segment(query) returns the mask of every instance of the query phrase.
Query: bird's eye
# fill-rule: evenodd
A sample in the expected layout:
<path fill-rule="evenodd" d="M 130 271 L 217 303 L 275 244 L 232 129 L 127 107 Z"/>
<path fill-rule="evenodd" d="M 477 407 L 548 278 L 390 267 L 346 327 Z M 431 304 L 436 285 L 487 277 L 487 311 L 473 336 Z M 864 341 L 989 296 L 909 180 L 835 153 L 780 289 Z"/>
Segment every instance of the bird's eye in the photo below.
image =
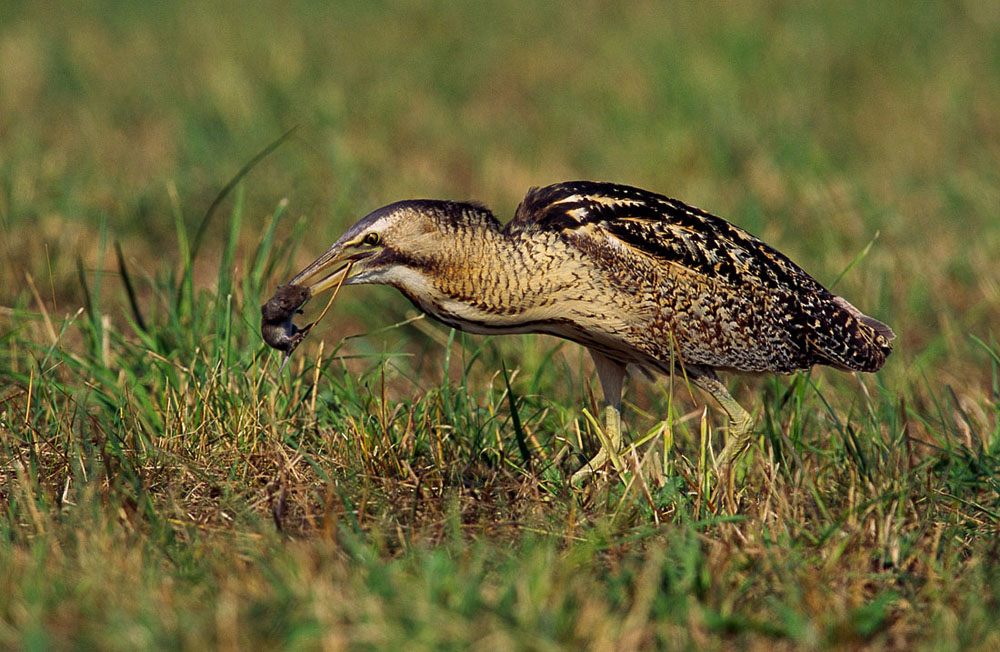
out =
<path fill-rule="evenodd" d="M 373 231 L 366 234 L 363 239 L 363 244 L 370 246 L 374 246 L 378 245 L 380 241 L 380 237 L 378 233 Z"/>

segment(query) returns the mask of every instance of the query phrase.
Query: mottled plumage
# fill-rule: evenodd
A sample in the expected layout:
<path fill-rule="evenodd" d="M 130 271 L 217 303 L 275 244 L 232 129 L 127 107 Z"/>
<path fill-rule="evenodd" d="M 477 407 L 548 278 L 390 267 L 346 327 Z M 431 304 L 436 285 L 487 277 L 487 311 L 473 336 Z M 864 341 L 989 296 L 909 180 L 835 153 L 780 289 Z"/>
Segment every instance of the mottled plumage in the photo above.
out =
<path fill-rule="evenodd" d="M 827 290 L 777 250 L 726 221 L 666 196 L 623 185 L 577 181 L 530 190 L 510 223 L 503 227 L 487 209 L 477 204 L 428 200 L 402 201 L 379 209 L 352 226 L 331 249 L 291 281 L 298 285 L 333 267 L 353 261 L 345 284 L 379 283 L 395 286 L 423 311 L 448 325 L 473 333 L 547 333 L 578 342 L 592 352 L 609 406 L 607 428 L 618 447 L 620 393 L 626 365 L 668 373 L 679 371 L 717 399 L 730 416 L 730 441 L 720 458 L 725 469 L 747 446 L 752 421 L 715 376 L 715 370 L 785 373 L 823 363 L 845 370 L 876 371 L 891 351 L 892 331 Z M 314 294 L 339 282 L 339 268 L 310 287 Z M 577 477 L 582 477 L 607 459 L 603 450 Z"/>
<path fill-rule="evenodd" d="M 881 367 L 891 349 L 892 332 L 885 325 L 866 316 L 840 297 L 833 295 L 780 252 L 727 221 L 673 199 L 632 187 L 586 182 L 572 182 L 530 191 L 506 230 L 513 237 L 542 232 L 557 233 L 588 260 L 596 261 L 607 284 L 618 291 L 614 302 L 629 310 L 630 329 L 624 336 L 634 348 L 661 361 L 670 361 L 671 331 L 681 356 L 688 363 L 748 372 L 788 372 L 820 364 L 861 371 L 874 371 Z"/>

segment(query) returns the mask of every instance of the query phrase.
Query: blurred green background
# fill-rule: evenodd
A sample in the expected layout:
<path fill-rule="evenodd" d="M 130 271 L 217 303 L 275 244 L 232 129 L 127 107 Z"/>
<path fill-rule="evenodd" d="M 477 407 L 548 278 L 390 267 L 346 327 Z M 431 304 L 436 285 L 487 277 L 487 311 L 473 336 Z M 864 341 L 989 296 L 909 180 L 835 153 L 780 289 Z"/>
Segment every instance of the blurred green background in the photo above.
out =
<path fill-rule="evenodd" d="M 529 186 L 576 178 L 614 180 L 664 192 L 726 217 L 784 250 L 820 280 L 830 284 L 878 232 L 874 250 L 838 287 L 856 304 L 897 326 L 904 358 L 931 344 L 944 329 L 985 333 L 1000 315 L 995 259 L 1000 251 L 1000 120 L 1000 9 L 995 2 L 926 3 L 706 2 L 693 6 L 654 2 L 537 3 L 511 1 L 483 3 L 121 3 L 5 3 L 0 12 L 0 223 L 2 231 L 2 305 L 25 304 L 24 271 L 52 286 L 57 299 L 80 303 L 71 260 L 81 255 L 89 272 L 97 273 L 100 223 L 147 275 L 169 266 L 176 249 L 172 214 L 179 209 L 192 231 L 221 187 L 250 157 L 293 125 L 296 135 L 247 177 L 245 242 L 252 242 L 279 199 L 288 198 L 290 216 L 308 221 L 308 245 L 299 249 L 295 264 L 307 261 L 358 217 L 382 204 L 408 197 L 475 199 L 489 204 L 504 221 Z M 218 218 L 208 234 L 219 243 L 227 226 Z"/>
<path fill-rule="evenodd" d="M 0 645 L 44 649 L 55 641 L 107 649 L 237 647 L 417 649 L 639 647 L 897 647 L 997 640 L 1000 400 L 1000 4 L 994 0 L 943 2 L 380 2 L 181 2 L 0 2 L 0 506 Z M 256 331 L 259 303 L 356 220 L 382 204 L 418 197 L 482 201 L 505 222 L 529 187 L 578 178 L 623 182 L 671 195 L 726 218 L 769 242 L 899 335 L 895 352 L 877 377 L 834 373 L 730 380 L 736 395 L 757 413 L 762 442 L 743 484 L 743 513 L 728 518 L 704 500 L 698 419 L 705 397 L 676 396 L 686 418 L 649 496 L 628 479 L 574 493 L 563 482 L 580 450 L 581 407 L 596 405 L 586 387 L 590 366 L 580 348 L 537 336 L 447 341 L 449 330 L 424 321 L 337 343 L 344 335 L 372 332 L 414 314 L 406 300 L 389 288 L 349 288 L 279 382 Z M 625 416 L 633 436 L 670 414 L 665 384 L 629 383 Z M 221 190 L 255 155 L 293 126 L 292 137 L 250 171 L 214 215 L 193 265 L 183 251 Z M 510 416 L 516 403 L 545 469 L 521 467 Z M 149 330 L 135 326 L 113 249 L 119 241 Z M 511 398 L 496 372 L 518 369 Z M 273 243 L 265 233 L 280 212 Z"/>

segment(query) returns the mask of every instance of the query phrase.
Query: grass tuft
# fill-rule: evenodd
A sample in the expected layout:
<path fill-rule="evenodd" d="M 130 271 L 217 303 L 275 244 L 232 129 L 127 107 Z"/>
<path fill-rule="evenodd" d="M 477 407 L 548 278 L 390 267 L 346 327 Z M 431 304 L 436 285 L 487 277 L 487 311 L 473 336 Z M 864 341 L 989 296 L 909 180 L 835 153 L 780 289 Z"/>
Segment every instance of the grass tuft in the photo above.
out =
<path fill-rule="evenodd" d="M 1000 647 L 1000 355 L 995 254 L 999 246 L 996 113 L 997 13 L 971 2 L 950 10 L 918 10 L 900 3 L 777 4 L 766 9 L 712 2 L 677 12 L 644 1 L 610 9 L 597 3 L 539 7 L 515 0 L 496 6 L 332 6 L 305 1 L 284 9 L 195 5 L 75 6 L 55 15 L 28 2 L 9 11 L 0 31 L 0 570 L 0 648 L 603 649 L 992 649 Z M 478 338 L 430 324 L 389 288 L 351 289 L 285 368 L 259 337 L 259 304 L 357 217 L 388 201 L 420 195 L 479 200 L 508 215 L 527 187 L 570 178 L 610 179 L 663 191 L 724 215 L 767 240 L 898 332 L 898 347 L 881 373 L 861 376 L 819 369 L 791 376 L 731 379 L 734 392 L 757 415 L 756 442 L 739 471 L 739 510 L 714 503 L 713 457 L 724 443 L 723 415 L 679 378 L 629 381 L 624 410 L 631 443 L 614 471 L 576 491 L 567 479 L 599 446 L 597 380 L 581 347 L 544 337 Z"/>

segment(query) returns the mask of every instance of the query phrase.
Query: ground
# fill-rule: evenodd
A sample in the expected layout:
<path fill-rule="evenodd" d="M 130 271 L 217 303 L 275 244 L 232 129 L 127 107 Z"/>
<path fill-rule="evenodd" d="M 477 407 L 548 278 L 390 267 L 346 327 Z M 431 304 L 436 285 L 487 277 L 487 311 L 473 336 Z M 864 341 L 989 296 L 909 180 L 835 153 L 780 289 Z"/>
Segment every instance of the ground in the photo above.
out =
<path fill-rule="evenodd" d="M 705 3 L 679 10 L 655 2 L 532 4 L 515 0 L 490 4 L 167 3 L 18 4 L 0 10 L 0 609 L 0 646 L 5 648 L 578 649 L 996 649 L 999 645 L 1000 279 L 995 261 L 1000 250 L 1000 12 L 994 3 Z M 890 324 L 899 336 L 886 368 L 871 376 L 820 369 L 791 376 L 726 377 L 729 388 L 757 417 L 754 445 L 739 472 L 737 510 L 713 501 L 712 457 L 725 443 L 725 414 L 680 379 L 629 379 L 623 416 L 632 442 L 621 471 L 575 491 L 568 476 L 594 450 L 601 391 L 581 347 L 543 336 L 470 337 L 421 318 L 389 288 L 347 288 L 283 373 L 259 336 L 259 305 L 357 219 L 383 203 L 418 197 L 483 201 L 506 221 L 528 187 L 577 178 L 615 181 L 650 188 L 723 216 L 775 246 L 866 313 Z M 294 128 L 266 157 L 254 157 Z"/>

